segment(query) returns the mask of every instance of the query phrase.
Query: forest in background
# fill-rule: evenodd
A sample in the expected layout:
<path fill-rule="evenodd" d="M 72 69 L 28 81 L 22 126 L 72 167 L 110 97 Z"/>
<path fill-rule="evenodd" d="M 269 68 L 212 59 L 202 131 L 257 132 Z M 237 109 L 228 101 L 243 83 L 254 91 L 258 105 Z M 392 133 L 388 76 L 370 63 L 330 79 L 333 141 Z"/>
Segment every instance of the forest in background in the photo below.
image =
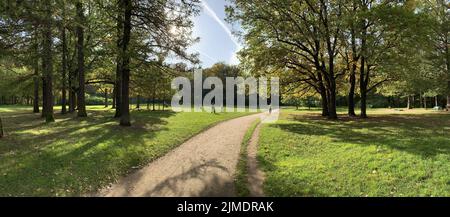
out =
<path fill-rule="evenodd" d="M 449 0 L 309 0 L 301 1 L 253 0 L 249 1 L 231 0 L 226 10 L 228 23 L 240 23 L 241 29 L 236 32 L 245 46 L 239 53 L 241 64 L 233 67 L 220 62 L 205 70 L 206 76 L 280 76 L 282 104 L 301 106 L 322 106 L 322 115 L 333 119 L 337 118 L 336 106 L 348 106 L 348 115 L 356 116 L 355 110 L 359 109 L 361 118 L 367 117 L 367 107 L 450 107 Z M 86 117 L 86 104 L 110 103 L 116 111 L 115 115 L 123 126 L 130 126 L 130 103 L 159 103 L 164 105 L 171 100 L 173 92 L 170 88 L 170 81 L 177 76 L 187 76 L 199 63 L 198 54 L 187 53 L 189 46 L 201 40 L 192 35 L 192 17 L 198 15 L 201 9 L 199 0 L 159 0 L 149 1 L 127 0 L 88 0 L 66 1 L 62 0 L 20 1 L 7 0 L 0 3 L 0 104 L 33 104 L 34 112 L 41 112 L 48 123 L 53 121 L 54 105 L 61 105 L 61 114 L 77 112 L 79 117 Z M 179 63 L 169 62 L 174 58 L 180 59 Z"/>

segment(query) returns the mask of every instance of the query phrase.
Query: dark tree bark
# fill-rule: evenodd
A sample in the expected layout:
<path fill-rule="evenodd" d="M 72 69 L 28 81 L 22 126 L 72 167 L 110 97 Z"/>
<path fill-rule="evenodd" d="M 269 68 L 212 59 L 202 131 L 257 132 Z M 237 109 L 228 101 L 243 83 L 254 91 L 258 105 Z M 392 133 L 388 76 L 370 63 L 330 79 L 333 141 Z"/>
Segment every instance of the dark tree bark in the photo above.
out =
<path fill-rule="evenodd" d="M 117 24 L 116 28 L 117 32 L 117 41 L 116 43 L 117 47 L 116 68 L 116 72 L 115 93 L 115 109 L 116 109 L 114 118 L 120 118 L 122 114 L 121 112 L 122 96 L 122 45 L 123 23 L 122 3 L 122 0 L 118 0 L 119 3 L 118 6 L 119 11 L 117 17 Z"/>
<path fill-rule="evenodd" d="M 124 9 L 123 39 L 122 42 L 122 80 L 121 113 L 120 126 L 131 126 L 130 118 L 129 103 L 129 90 L 130 68 L 129 64 L 130 62 L 130 57 L 128 45 L 129 45 L 131 32 L 131 21 L 132 9 L 131 0 L 121 0 L 122 5 Z"/>
<path fill-rule="evenodd" d="M 3 125 L 2 119 L 0 116 L 0 138 L 3 138 L 4 134 Z"/>
<path fill-rule="evenodd" d="M 350 88 L 348 98 L 348 115 L 352 117 L 356 116 L 355 111 L 355 103 L 354 99 L 356 86 L 356 76 L 357 64 L 359 57 L 357 57 L 356 52 L 356 39 L 353 27 L 352 26 L 351 37 L 352 57 L 352 61 L 350 71 L 350 79 L 349 77 L 350 83 Z"/>
<path fill-rule="evenodd" d="M 361 57 L 360 76 L 360 83 L 361 107 L 361 112 L 360 117 L 363 118 L 367 118 L 367 107 L 366 109 L 367 103 L 367 92 L 366 75 L 367 72 L 365 70 L 365 57 Z"/>
<path fill-rule="evenodd" d="M 411 97 L 409 94 L 407 97 L 407 109 L 412 109 L 411 102 Z"/>
<path fill-rule="evenodd" d="M 117 93 L 115 86 L 116 85 L 114 85 L 112 93 L 113 94 L 112 97 L 112 109 L 115 109 L 116 107 L 116 93 L 117 95 L 116 91 Z"/>
<path fill-rule="evenodd" d="M 423 93 L 419 93 L 419 105 L 420 107 L 418 108 L 423 108 L 422 94 Z"/>
<path fill-rule="evenodd" d="M 447 97 L 447 110 L 449 110 L 450 108 L 450 95 L 448 96 Z"/>
<path fill-rule="evenodd" d="M 329 101 L 328 110 L 329 111 L 328 118 L 331 119 L 337 119 L 336 99 L 336 87 L 334 84 L 330 89 L 330 93 L 328 97 L 328 103 Z"/>
<path fill-rule="evenodd" d="M 47 109 L 47 96 L 46 91 L 47 93 L 47 87 L 46 83 L 47 83 L 44 77 L 44 72 L 42 72 L 43 76 L 42 74 L 42 110 L 41 114 L 42 118 L 44 118 L 46 114 Z M 43 69 L 44 64 L 42 61 L 42 67 Z"/>
<path fill-rule="evenodd" d="M 152 99 L 152 111 L 155 111 L 155 98 L 156 92 L 155 94 L 155 89 L 153 90 Z"/>
<path fill-rule="evenodd" d="M 67 64 L 67 45 L 66 34 L 66 30 L 64 22 L 63 23 L 61 27 L 61 31 L 62 49 L 62 86 L 61 93 L 62 91 L 61 106 L 62 106 L 61 111 L 62 114 L 66 114 L 67 113 L 66 102 L 66 91 L 67 93 L 66 86 Z M 63 7 L 63 20 L 65 16 L 65 10 Z"/>
<path fill-rule="evenodd" d="M 48 0 L 44 1 L 45 7 L 45 21 L 43 27 L 43 45 L 42 50 L 43 48 L 42 56 L 44 80 L 45 82 L 44 95 L 43 99 L 45 99 L 45 109 L 43 109 L 43 114 L 45 119 L 47 123 L 54 122 L 53 109 L 54 102 L 53 98 L 52 85 L 53 63 L 52 56 L 52 47 L 53 43 L 52 32 L 52 15 L 51 2 Z"/>
<path fill-rule="evenodd" d="M 76 108 L 76 93 L 73 89 L 72 79 L 69 72 L 69 80 L 68 84 L 69 88 L 69 113 L 74 113 Z"/>
<path fill-rule="evenodd" d="M 104 103 L 106 109 L 108 106 L 108 90 L 109 89 L 105 88 L 104 95 Z"/>
<path fill-rule="evenodd" d="M 137 99 L 136 101 L 137 105 L 136 103 L 136 109 L 139 110 L 140 110 L 140 95 L 137 95 Z"/>
<path fill-rule="evenodd" d="M 84 51 L 84 17 L 83 6 L 80 0 L 76 2 L 76 7 L 78 24 L 76 28 L 77 36 L 77 60 L 78 80 L 79 82 L 77 102 L 78 106 L 78 112 L 77 117 L 87 117 L 85 101 L 85 74 Z"/>
<path fill-rule="evenodd" d="M 427 98 L 425 95 L 423 99 L 424 108 L 427 109 L 428 109 L 427 106 Z"/>
<path fill-rule="evenodd" d="M 33 113 L 38 113 L 40 112 L 39 107 L 39 50 L 38 39 L 38 35 L 36 32 L 35 45 L 35 51 L 36 53 L 34 67 L 34 79 L 33 77 L 34 83 L 34 93 L 33 98 L 34 96 L 33 103 Z"/>
<path fill-rule="evenodd" d="M 319 89 L 319 94 L 320 92 L 322 103 L 321 101 L 322 109 L 322 116 L 325 117 L 329 116 L 328 104 L 328 100 L 327 93 L 326 89 L 323 83 L 323 79 L 321 73 L 319 73 L 318 77 L 319 83 L 318 81 Z"/>

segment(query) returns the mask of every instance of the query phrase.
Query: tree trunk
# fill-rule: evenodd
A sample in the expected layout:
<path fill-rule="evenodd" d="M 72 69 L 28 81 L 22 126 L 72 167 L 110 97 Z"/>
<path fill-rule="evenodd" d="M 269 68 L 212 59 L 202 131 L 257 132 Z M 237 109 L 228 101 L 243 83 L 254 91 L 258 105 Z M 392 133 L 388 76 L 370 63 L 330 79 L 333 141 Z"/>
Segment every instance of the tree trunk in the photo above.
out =
<path fill-rule="evenodd" d="M 112 98 L 112 109 L 115 109 L 116 107 L 116 102 L 115 104 L 116 98 L 116 93 L 117 95 L 116 91 L 117 92 L 114 84 L 112 95 L 113 93 Z"/>
<path fill-rule="evenodd" d="M 438 96 L 435 96 L 435 107 L 439 106 L 438 105 Z"/>
<path fill-rule="evenodd" d="M 328 118 L 331 119 L 337 119 L 336 99 L 336 89 L 335 85 L 332 85 L 330 88 L 330 93 L 328 97 L 329 103 L 328 107 L 329 111 L 329 115 Z"/>
<path fill-rule="evenodd" d="M 322 109 L 322 116 L 325 117 L 329 116 L 328 101 L 327 92 L 323 83 L 322 75 L 319 72 L 319 85 L 321 98 L 322 102 L 321 101 Z"/>
<path fill-rule="evenodd" d="M 361 106 L 360 108 L 361 112 L 360 117 L 363 118 L 367 118 L 367 86 L 365 76 L 366 78 L 365 65 L 365 57 L 361 57 L 360 76 L 360 86 L 361 102 Z"/>
<path fill-rule="evenodd" d="M 45 118 L 46 113 L 47 109 L 46 110 L 47 106 L 47 87 L 46 83 L 47 83 L 45 78 L 44 77 L 44 71 L 41 73 L 43 74 L 42 77 L 42 110 L 41 114 L 42 118 Z M 42 69 L 44 69 L 44 64 L 42 60 Z M 12 100 L 11 103 L 12 105 Z"/>
<path fill-rule="evenodd" d="M 108 106 L 108 90 L 109 89 L 105 88 L 104 95 L 104 103 L 106 109 Z"/>
<path fill-rule="evenodd" d="M 121 0 L 122 5 L 124 9 L 124 20 L 123 29 L 122 52 L 122 100 L 120 126 L 131 126 L 130 118 L 129 103 L 129 88 L 130 70 L 129 66 L 130 60 L 129 48 L 128 47 L 130 41 L 131 29 L 132 28 L 131 23 L 131 19 L 132 9 L 131 0 Z"/>
<path fill-rule="evenodd" d="M 123 6 L 122 0 L 119 0 L 119 3 L 118 7 L 119 11 L 117 15 L 117 25 L 116 23 L 117 37 L 116 45 L 117 47 L 116 68 L 115 94 L 115 118 L 120 118 L 122 114 L 121 112 L 122 106 L 122 45 L 123 25 L 123 15 L 121 10 L 123 10 L 122 6 Z"/>
<path fill-rule="evenodd" d="M 153 91 L 152 100 L 152 111 L 155 111 L 155 91 Z"/>
<path fill-rule="evenodd" d="M 425 95 L 423 98 L 423 104 L 425 109 L 427 109 L 427 98 Z"/>
<path fill-rule="evenodd" d="M 419 104 L 420 108 L 423 108 L 422 93 L 420 91 L 419 96 Z"/>
<path fill-rule="evenodd" d="M 35 66 L 34 81 L 34 92 L 33 107 L 33 111 L 34 113 L 38 113 L 40 112 L 39 107 L 39 74 L 37 66 Z"/>
<path fill-rule="evenodd" d="M 355 104 L 354 99 L 356 84 L 356 76 L 357 64 L 358 58 L 356 52 L 356 39 L 354 27 L 352 22 L 351 29 L 351 37 L 352 57 L 352 61 L 351 65 L 350 78 L 349 77 L 350 83 L 350 88 L 348 96 L 348 115 L 352 117 L 356 116 L 355 111 Z"/>
<path fill-rule="evenodd" d="M 78 57 L 77 55 L 78 69 L 78 80 L 79 82 L 77 102 L 78 106 L 78 117 L 87 117 L 85 99 L 85 76 L 84 53 L 84 15 L 83 6 L 80 0 L 76 2 L 76 7 L 78 24 L 76 28 L 77 36 L 77 51 Z"/>
<path fill-rule="evenodd" d="M 0 116 L 0 138 L 3 138 L 4 134 L 3 126 L 2 119 Z"/>
<path fill-rule="evenodd" d="M 137 95 L 136 105 L 136 109 L 139 110 L 140 110 L 140 95 Z"/>
<path fill-rule="evenodd" d="M 74 113 L 76 108 L 76 93 L 73 89 L 72 80 L 72 78 L 69 78 L 69 113 Z"/>
<path fill-rule="evenodd" d="M 52 81 L 53 68 L 52 51 L 53 38 L 52 35 L 52 13 L 51 2 L 48 0 L 44 1 L 45 7 L 45 20 L 43 28 L 43 37 L 44 35 L 42 56 L 43 62 L 43 71 L 45 83 L 45 91 L 44 95 L 45 103 L 45 109 L 43 109 L 43 114 L 45 119 L 47 123 L 54 122 L 53 110 L 54 100 L 53 102 Z"/>
<path fill-rule="evenodd" d="M 62 114 L 66 114 L 67 113 L 66 102 L 66 84 L 67 64 L 67 49 L 66 30 L 64 20 L 61 28 L 62 48 L 62 90 L 61 88 L 62 93 L 61 106 L 62 106 L 61 111 Z M 63 5 L 63 21 L 65 18 L 65 10 Z"/>
<path fill-rule="evenodd" d="M 410 101 L 411 96 L 409 94 L 407 97 L 407 109 L 412 109 L 411 106 L 411 99 Z"/>
<path fill-rule="evenodd" d="M 447 97 L 447 110 L 449 110 L 450 108 L 450 95 L 448 96 Z"/>
<path fill-rule="evenodd" d="M 33 113 L 37 113 L 41 112 L 39 110 L 39 46 L 38 37 L 38 33 L 36 30 L 35 35 L 35 55 L 34 62 L 34 75 L 33 82 L 34 80 L 33 101 Z"/>
<path fill-rule="evenodd" d="M 146 104 L 147 108 L 148 111 L 150 108 L 150 100 L 151 99 L 147 98 L 146 102 L 147 106 Z"/>
<path fill-rule="evenodd" d="M 352 70 L 351 74 L 350 75 L 350 88 L 348 96 L 348 115 L 352 117 L 356 116 L 355 111 L 355 106 L 354 97 L 355 93 L 356 79 L 355 70 Z M 356 65 L 353 66 L 356 67 Z"/>

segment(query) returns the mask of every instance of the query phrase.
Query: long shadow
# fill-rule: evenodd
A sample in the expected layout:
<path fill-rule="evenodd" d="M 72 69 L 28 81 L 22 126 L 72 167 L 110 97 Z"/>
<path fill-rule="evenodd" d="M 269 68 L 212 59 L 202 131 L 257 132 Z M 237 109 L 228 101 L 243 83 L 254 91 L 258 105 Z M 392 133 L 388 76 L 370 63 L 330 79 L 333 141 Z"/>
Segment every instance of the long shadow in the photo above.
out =
<path fill-rule="evenodd" d="M 159 132 L 166 130 L 167 118 L 175 114 L 174 112 L 142 112 L 132 114 L 134 118 L 133 127 L 126 128 L 118 126 L 117 120 L 110 117 L 111 113 L 99 111 L 89 111 L 89 118 L 77 118 L 73 115 L 55 115 L 58 122 L 44 126 L 40 121 L 33 121 L 33 126 L 26 125 L 22 128 L 17 125 L 17 132 L 11 133 L 6 139 L 0 142 L 4 147 L 0 147 L 0 170 L 3 174 L 0 184 L 0 195 L 20 195 L 20 191 L 27 195 L 39 195 L 43 196 L 54 195 L 79 195 L 88 189 L 95 190 L 101 186 L 113 181 L 121 175 L 115 171 L 124 171 L 143 162 L 153 154 L 145 148 L 145 140 L 151 139 Z M 20 132 L 35 129 L 51 131 L 43 134 L 38 134 L 30 132 Z M 10 123 L 26 119 L 19 115 Z"/>
<path fill-rule="evenodd" d="M 215 160 L 212 160 L 201 163 L 196 163 L 191 162 L 194 166 L 180 174 L 179 175 L 168 178 L 154 187 L 154 188 L 145 193 L 146 196 L 165 195 L 174 195 L 187 194 L 191 196 L 232 196 L 234 193 L 231 188 L 233 183 L 229 180 L 225 180 L 221 177 L 216 174 L 211 174 L 211 170 L 221 171 L 228 172 L 227 168 L 221 165 Z M 189 186 L 181 185 L 190 179 L 194 179 L 200 182 L 203 187 L 199 192 L 189 192 Z M 182 189 L 178 188 L 181 187 Z"/>
<path fill-rule="evenodd" d="M 437 115 L 388 115 L 378 116 L 368 119 L 342 119 L 339 121 L 333 121 L 325 120 L 321 117 L 305 115 L 291 116 L 291 120 L 295 120 L 295 123 L 290 122 L 286 123 L 274 124 L 271 126 L 276 127 L 288 132 L 303 135 L 329 136 L 333 142 L 344 143 L 352 143 L 362 145 L 374 145 L 385 146 L 425 157 L 433 157 L 439 154 L 446 154 L 450 153 L 450 132 L 443 129 L 450 126 L 450 120 L 449 116 L 435 114 Z"/>

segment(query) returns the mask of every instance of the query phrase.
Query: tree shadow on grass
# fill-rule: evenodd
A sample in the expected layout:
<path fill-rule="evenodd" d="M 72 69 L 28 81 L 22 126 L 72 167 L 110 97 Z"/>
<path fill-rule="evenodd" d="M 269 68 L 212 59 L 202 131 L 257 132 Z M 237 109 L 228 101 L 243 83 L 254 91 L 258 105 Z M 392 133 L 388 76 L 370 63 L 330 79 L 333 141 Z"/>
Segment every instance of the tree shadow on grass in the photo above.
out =
<path fill-rule="evenodd" d="M 333 142 L 344 143 L 352 143 L 362 145 L 374 145 L 383 146 L 425 157 L 433 157 L 439 154 L 446 154 L 450 153 L 450 133 L 443 128 L 450 126 L 450 120 L 449 116 L 436 114 L 437 115 L 383 115 L 377 116 L 367 119 L 362 119 L 346 118 L 336 121 L 325 120 L 321 117 L 310 115 L 293 115 L 290 117 L 295 123 L 289 122 L 287 123 L 273 124 L 272 127 L 276 127 L 288 132 L 303 135 L 327 136 L 331 138 Z"/>
<path fill-rule="evenodd" d="M 43 196 L 54 195 L 78 195 L 87 190 L 96 190 L 101 186 L 113 181 L 130 168 L 146 162 L 155 155 L 145 141 L 151 139 L 159 132 L 167 130 L 165 126 L 167 122 L 165 119 L 175 114 L 174 112 L 147 113 L 143 112 L 135 116 L 134 127 L 119 127 L 116 119 L 109 117 L 110 113 L 98 111 L 89 111 L 89 118 L 77 118 L 73 115 L 55 115 L 57 122 L 49 125 L 42 125 L 40 121 L 33 121 L 35 128 L 28 125 L 24 126 L 24 132 L 17 126 L 17 131 L 8 136 L 6 140 L 0 141 L 0 156 L 0 170 L 3 176 L 0 182 L 0 195 L 39 195 Z M 33 129 L 46 131 L 41 134 L 32 131 Z"/>

